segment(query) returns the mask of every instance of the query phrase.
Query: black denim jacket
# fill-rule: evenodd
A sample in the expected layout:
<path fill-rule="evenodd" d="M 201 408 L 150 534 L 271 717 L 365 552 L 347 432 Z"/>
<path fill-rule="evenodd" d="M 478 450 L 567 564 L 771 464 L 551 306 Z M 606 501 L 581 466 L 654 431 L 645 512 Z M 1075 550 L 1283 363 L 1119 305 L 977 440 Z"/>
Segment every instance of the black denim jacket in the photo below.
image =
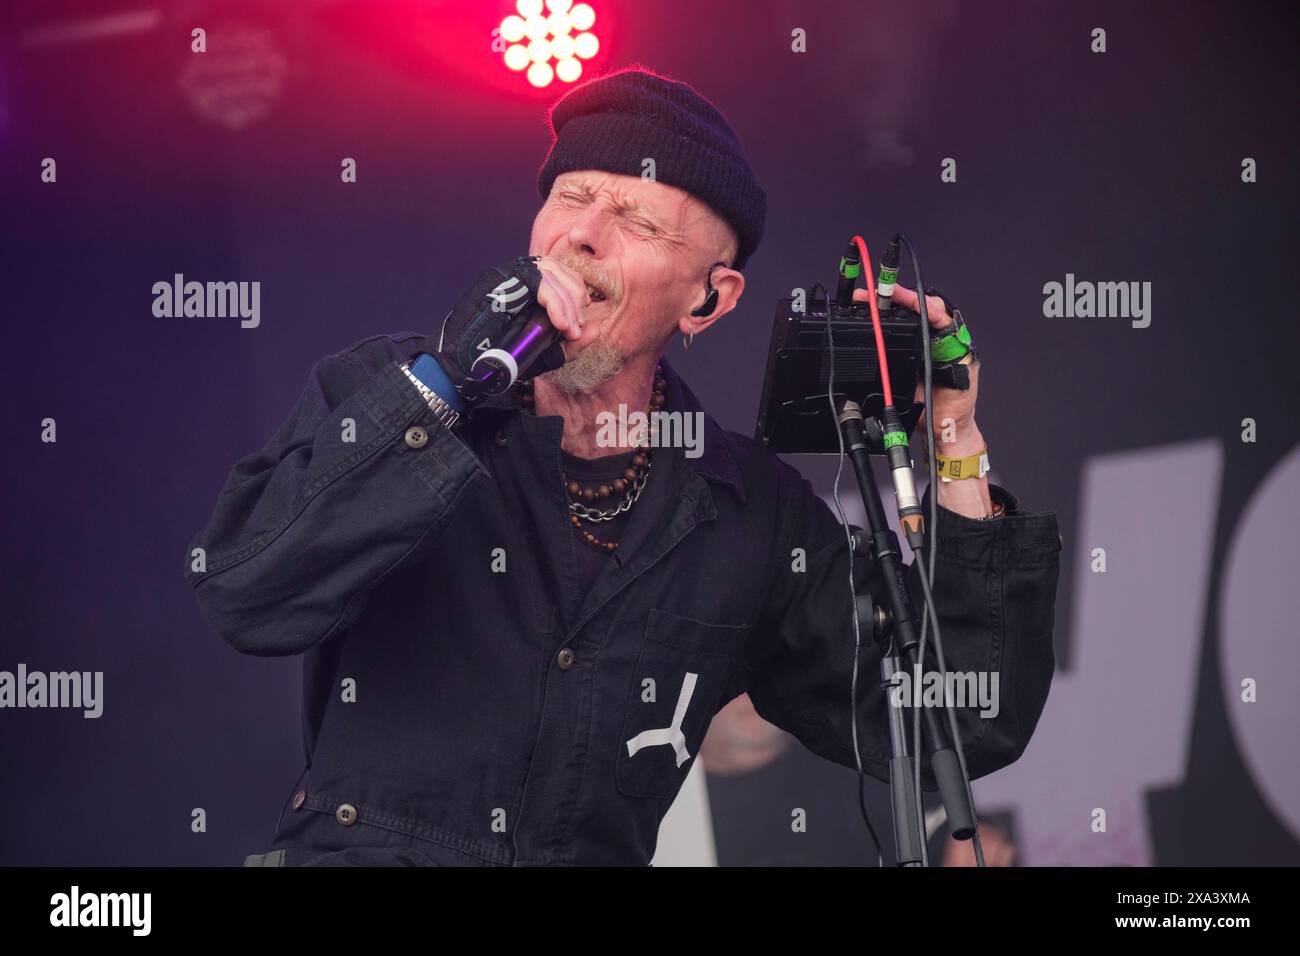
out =
<path fill-rule="evenodd" d="M 854 654 L 844 530 L 805 479 L 751 439 L 723 431 L 706 415 L 701 457 L 659 449 L 640 506 L 662 520 L 630 522 L 620 547 L 596 581 L 578 581 L 572 534 L 560 466 L 561 418 L 526 415 L 508 401 L 480 407 L 452 433 L 438 423 L 398 365 L 431 346 L 420 334 L 375 337 L 318 363 L 295 410 L 264 449 L 235 463 L 208 524 L 191 545 L 204 550 L 205 569 L 188 575 L 207 624 L 238 651 L 258 655 L 304 655 L 303 733 L 307 764 L 272 844 L 289 863 L 558 864 L 647 864 L 654 853 L 658 827 L 688 772 L 714 713 L 744 691 L 761 714 L 825 758 L 854 767 L 848 693 Z M 1008 515 L 978 522 L 939 508 L 936 592 L 950 670 L 999 672 L 1000 712 L 990 720 L 967 708 L 958 711 L 971 775 L 985 775 L 1019 758 L 1043 710 L 1054 667 L 1052 635 L 1060 542 L 1054 514 L 1023 514 L 1000 488 Z M 887 780 L 888 724 L 877 650 L 864 640 L 858 677 L 859 743 L 866 772 Z M 665 362 L 669 410 L 698 411 L 696 399 Z M 872 563 L 857 560 L 860 587 L 871 587 Z M 581 588 L 571 602 L 554 600 L 560 587 Z M 580 607 L 576 620 L 562 620 L 561 606 Z"/>

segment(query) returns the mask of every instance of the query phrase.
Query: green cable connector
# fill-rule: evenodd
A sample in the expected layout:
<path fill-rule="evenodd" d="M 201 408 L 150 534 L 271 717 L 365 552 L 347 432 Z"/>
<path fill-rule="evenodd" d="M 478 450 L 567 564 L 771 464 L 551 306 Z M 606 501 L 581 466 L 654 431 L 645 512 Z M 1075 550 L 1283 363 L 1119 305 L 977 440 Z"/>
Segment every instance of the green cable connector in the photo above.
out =
<path fill-rule="evenodd" d="M 897 269 L 891 269 L 882 265 L 877 283 L 879 285 L 895 286 L 898 272 Z"/>
<path fill-rule="evenodd" d="M 889 431 L 884 434 L 883 443 L 883 447 L 887 449 L 894 446 L 907 446 L 909 443 L 906 433 L 902 431 Z"/>
<path fill-rule="evenodd" d="M 841 276 L 847 279 L 855 279 L 861 274 L 861 262 L 850 262 L 843 256 L 840 261 L 839 270 Z"/>
<path fill-rule="evenodd" d="M 956 333 L 950 333 L 931 340 L 931 356 L 933 361 L 944 363 L 961 359 L 970 351 L 972 339 L 969 329 L 963 324 L 957 328 Z"/>

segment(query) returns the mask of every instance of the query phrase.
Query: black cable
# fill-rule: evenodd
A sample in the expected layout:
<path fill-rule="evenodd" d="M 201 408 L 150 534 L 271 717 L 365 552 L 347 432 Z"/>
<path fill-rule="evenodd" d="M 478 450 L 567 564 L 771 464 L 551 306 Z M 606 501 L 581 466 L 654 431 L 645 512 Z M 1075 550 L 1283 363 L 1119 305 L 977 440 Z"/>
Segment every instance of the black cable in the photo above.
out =
<path fill-rule="evenodd" d="M 967 798 L 973 810 L 974 803 L 968 771 L 962 751 L 960 735 L 957 729 L 955 716 L 945 700 L 945 709 L 950 717 L 950 724 L 958 750 L 958 756 Z M 978 815 L 976 814 L 976 825 L 972 837 L 978 867 L 985 867 L 985 863 L 978 828 Z M 940 672 L 946 672 L 946 666 L 943 660 L 939 623 L 936 613 L 934 622 L 936 649 L 939 659 Z M 924 595 L 927 602 L 933 602 L 930 579 L 923 567 L 918 569 Z"/>
<path fill-rule="evenodd" d="M 932 592 L 937 553 L 938 478 L 934 435 L 932 366 L 926 289 L 917 253 L 910 237 L 900 231 L 895 238 L 907 246 L 912 263 L 921 320 L 925 403 L 927 419 L 926 435 L 930 500 L 929 530 L 928 571 L 924 561 L 916 561 L 925 600 L 917 660 L 922 672 L 932 608 L 936 653 L 941 674 L 947 672 L 938 618 Z M 957 719 L 944 693 L 944 708 L 952 735 L 967 798 L 973 811 L 975 807 L 969 773 Z M 914 716 L 914 740 L 918 749 L 915 783 L 919 807 L 921 797 L 919 748 L 920 744 L 919 709 Z M 973 842 L 978 867 L 986 866 L 979 834 L 978 815 L 976 811 Z"/>
<path fill-rule="evenodd" d="M 927 415 L 932 407 L 932 363 L 928 330 L 928 317 L 923 296 L 918 298 L 918 309 L 921 317 L 922 335 L 924 398 Z M 924 807 L 921 777 L 922 767 L 922 747 L 920 707 L 914 707 L 913 718 L 913 751 L 916 756 L 914 767 L 914 793 L 919 812 L 924 820 Z M 921 673 L 912 675 L 913 679 L 924 676 L 925 656 L 930 616 L 930 606 L 928 601 L 923 600 L 923 615 L 916 663 Z M 933 421 L 927 421 L 927 449 L 932 472 L 934 467 Z M 933 489 L 931 495 L 929 525 L 931 529 L 936 528 L 937 512 Z M 923 865 L 929 867 L 928 848 L 928 834 L 923 833 L 921 841 Z M 913 260 L 913 270 L 915 274 L 918 263 L 910 241 L 900 232 L 895 238 L 906 243 Z M 930 556 L 932 570 L 934 551 L 932 547 Z M 924 572 L 924 567 L 919 567 L 917 571 Z M 923 287 L 917 278 L 917 286 Z"/>
<path fill-rule="evenodd" d="M 839 484 L 846 456 L 842 431 L 837 424 L 835 429 L 839 442 L 839 457 L 833 488 L 833 497 L 841 524 L 845 531 L 848 548 L 849 586 L 854 636 L 854 657 L 850 694 L 852 742 L 858 776 L 858 795 L 859 807 L 875 848 L 879 867 L 883 867 L 883 857 L 880 841 L 870 819 L 865 800 L 865 778 L 858 741 L 857 683 L 860 654 L 860 633 L 854 572 L 854 547 L 851 529 L 839 495 Z M 827 305 L 826 319 L 829 360 L 828 400 L 833 421 L 838 421 L 839 410 L 835 408 L 834 388 L 835 352 L 829 293 L 819 282 L 811 286 L 814 294 L 819 288 L 826 297 Z"/>

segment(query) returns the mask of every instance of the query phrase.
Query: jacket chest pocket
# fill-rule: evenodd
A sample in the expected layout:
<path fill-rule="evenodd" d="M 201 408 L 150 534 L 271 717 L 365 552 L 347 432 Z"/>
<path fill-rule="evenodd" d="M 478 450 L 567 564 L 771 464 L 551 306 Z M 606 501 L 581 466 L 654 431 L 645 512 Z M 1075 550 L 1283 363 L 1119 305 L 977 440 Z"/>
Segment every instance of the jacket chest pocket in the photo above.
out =
<path fill-rule="evenodd" d="M 704 623 L 653 608 L 649 616 L 633 678 L 616 766 L 618 791 L 630 796 L 669 798 L 675 796 L 699 748 L 750 627 L 743 625 L 718 625 Z"/>

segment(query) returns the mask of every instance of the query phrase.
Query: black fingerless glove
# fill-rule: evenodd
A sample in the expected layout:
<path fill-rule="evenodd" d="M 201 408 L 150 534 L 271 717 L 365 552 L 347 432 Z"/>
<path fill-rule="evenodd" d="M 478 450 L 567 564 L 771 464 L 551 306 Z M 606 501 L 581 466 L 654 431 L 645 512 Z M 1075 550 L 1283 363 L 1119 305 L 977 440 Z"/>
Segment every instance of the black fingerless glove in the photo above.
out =
<path fill-rule="evenodd" d="M 958 390 L 968 390 L 970 386 L 970 364 L 961 364 L 964 355 L 954 360 L 946 362 L 932 361 L 932 381 L 934 386 L 951 388 Z M 955 332 L 959 324 L 964 325 L 964 321 L 955 305 L 942 293 L 934 287 L 925 289 L 925 295 L 939 297 L 943 302 L 947 313 L 955 318 L 948 330 L 929 329 L 932 346 L 936 340 L 946 334 L 951 334 Z M 975 350 L 972 341 L 968 353 L 975 357 Z"/>
<path fill-rule="evenodd" d="M 487 349 L 499 345 L 506 331 L 531 308 L 537 308 L 537 294 L 543 277 L 536 265 L 537 257 L 526 256 L 484 271 L 444 318 L 442 329 L 433 351 L 441 366 L 458 388 L 479 356 Z M 557 346 L 559 357 L 547 354 L 521 374 L 519 380 L 523 381 L 564 363 L 563 351 Z"/>

